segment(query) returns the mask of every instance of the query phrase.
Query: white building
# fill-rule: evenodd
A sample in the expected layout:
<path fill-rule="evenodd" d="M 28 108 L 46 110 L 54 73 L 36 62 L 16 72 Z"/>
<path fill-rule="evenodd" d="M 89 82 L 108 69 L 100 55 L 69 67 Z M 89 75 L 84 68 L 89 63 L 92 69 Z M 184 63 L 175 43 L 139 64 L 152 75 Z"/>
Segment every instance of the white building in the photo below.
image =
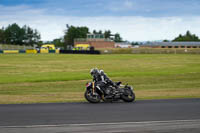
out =
<path fill-rule="evenodd" d="M 126 42 L 117 42 L 119 43 L 115 43 L 115 48 L 132 48 L 132 45 L 130 43 Z"/>

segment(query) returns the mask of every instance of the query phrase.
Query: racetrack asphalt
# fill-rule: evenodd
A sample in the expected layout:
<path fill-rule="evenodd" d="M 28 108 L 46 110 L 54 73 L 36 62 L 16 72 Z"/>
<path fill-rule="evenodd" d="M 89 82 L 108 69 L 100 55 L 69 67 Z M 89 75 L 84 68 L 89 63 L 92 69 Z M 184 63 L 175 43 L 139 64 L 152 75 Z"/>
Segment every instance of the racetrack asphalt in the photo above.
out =
<path fill-rule="evenodd" d="M 173 99 L 169 100 L 141 100 L 131 103 L 117 102 L 111 103 L 107 103 L 91 104 L 86 102 L 84 103 L 61 103 L 39 104 L 30 104 L 8 105 L 0 105 L 0 132 L 2 129 L 9 131 L 5 129 L 24 127 L 28 128 L 33 127 L 44 126 L 48 127 L 65 126 L 72 124 L 83 126 L 85 124 L 87 126 L 91 125 L 93 126 L 95 125 L 102 126 L 103 124 L 108 125 L 114 125 L 118 128 L 124 125 L 134 125 L 138 124 L 133 122 L 145 123 L 146 122 L 158 122 L 157 126 L 159 122 L 170 122 L 181 123 L 187 125 L 189 125 L 185 123 L 194 123 L 191 125 L 195 126 L 196 131 L 200 131 L 200 99 Z M 115 124 L 119 124 L 118 126 Z"/>

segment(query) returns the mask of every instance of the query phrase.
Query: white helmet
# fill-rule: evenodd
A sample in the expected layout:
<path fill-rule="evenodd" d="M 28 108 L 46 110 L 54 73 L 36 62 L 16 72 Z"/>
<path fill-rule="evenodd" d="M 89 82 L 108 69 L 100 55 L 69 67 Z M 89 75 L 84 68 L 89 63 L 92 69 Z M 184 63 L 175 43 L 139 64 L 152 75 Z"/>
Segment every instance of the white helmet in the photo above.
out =
<path fill-rule="evenodd" d="M 90 70 L 90 74 L 93 75 L 97 74 L 99 71 L 97 68 L 94 68 Z"/>

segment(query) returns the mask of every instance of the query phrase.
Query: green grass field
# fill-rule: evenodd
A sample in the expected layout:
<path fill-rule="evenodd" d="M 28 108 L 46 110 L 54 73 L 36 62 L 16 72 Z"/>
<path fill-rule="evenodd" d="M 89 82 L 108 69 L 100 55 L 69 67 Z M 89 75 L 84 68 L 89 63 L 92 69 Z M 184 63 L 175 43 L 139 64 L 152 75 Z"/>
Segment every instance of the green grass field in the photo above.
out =
<path fill-rule="evenodd" d="M 123 83 L 127 83 L 134 86 L 136 95 L 136 100 L 143 99 L 155 99 L 178 98 L 200 98 L 200 55 L 180 54 L 139 54 L 93 55 L 75 55 L 53 54 L 0 54 L 0 104 L 25 103 L 35 103 L 58 102 L 70 102 L 85 101 L 83 95 L 85 88 L 85 82 L 92 80 L 89 72 L 91 68 L 96 67 L 103 69 L 112 80 L 117 81 L 121 80 Z"/>

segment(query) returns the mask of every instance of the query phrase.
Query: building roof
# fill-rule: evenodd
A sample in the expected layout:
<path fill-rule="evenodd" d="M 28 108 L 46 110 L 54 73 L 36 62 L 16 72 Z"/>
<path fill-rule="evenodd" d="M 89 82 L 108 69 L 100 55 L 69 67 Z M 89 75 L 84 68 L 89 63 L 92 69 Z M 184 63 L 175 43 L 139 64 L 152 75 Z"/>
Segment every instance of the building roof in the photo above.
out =
<path fill-rule="evenodd" d="M 101 41 L 108 42 L 112 42 L 114 41 L 108 38 L 107 39 L 105 38 L 77 38 L 73 40 L 75 41 L 73 42 L 85 42 L 96 41 L 96 42 L 100 41 L 103 42 Z"/>
<path fill-rule="evenodd" d="M 148 42 L 144 44 L 142 45 L 144 46 L 200 46 L 200 42 Z"/>
<path fill-rule="evenodd" d="M 114 44 L 119 45 L 132 45 L 130 43 L 126 42 L 117 42 Z"/>

